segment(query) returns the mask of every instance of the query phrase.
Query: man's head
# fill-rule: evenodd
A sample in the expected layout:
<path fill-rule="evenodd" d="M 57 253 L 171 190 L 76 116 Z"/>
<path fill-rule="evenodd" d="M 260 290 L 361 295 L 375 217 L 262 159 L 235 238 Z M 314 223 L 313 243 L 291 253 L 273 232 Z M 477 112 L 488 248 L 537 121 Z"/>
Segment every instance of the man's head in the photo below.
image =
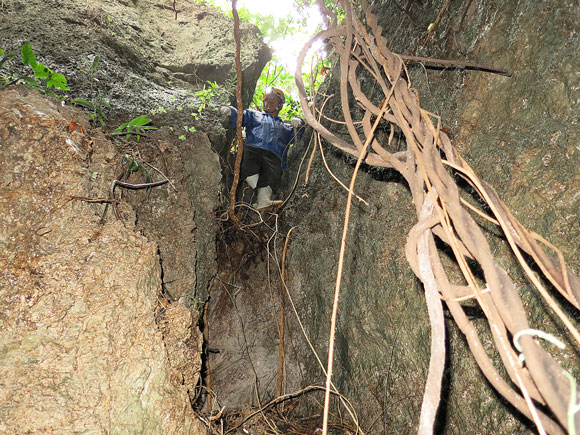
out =
<path fill-rule="evenodd" d="M 266 91 L 264 98 L 264 110 L 273 116 L 278 116 L 278 115 L 284 104 L 285 100 L 284 92 L 280 89 L 268 87 Z"/>

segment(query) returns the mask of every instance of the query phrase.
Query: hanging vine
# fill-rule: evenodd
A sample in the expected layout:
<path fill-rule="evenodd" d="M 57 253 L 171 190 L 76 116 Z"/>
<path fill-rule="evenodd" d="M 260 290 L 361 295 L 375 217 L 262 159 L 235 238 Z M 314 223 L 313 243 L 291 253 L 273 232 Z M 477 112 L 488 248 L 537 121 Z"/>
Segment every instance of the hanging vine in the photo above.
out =
<path fill-rule="evenodd" d="M 238 228 L 242 225 L 235 213 L 237 186 L 238 188 L 240 170 L 243 153 L 243 145 L 242 127 L 243 113 L 242 90 L 241 46 L 240 27 L 240 22 L 237 10 L 237 0 L 232 0 L 232 12 L 234 20 L 234 35 L 236 50 L 235 58 L 237 83 L 236 84 L 236 97 L 238 110 L 237 113 L 236 132 L 237 144 L 237 151 L 235 163 L 233 183 L 230 192 L 230 204 L 228 212 L 230 218 Z"/>
<path fill-rule="evenodd" d="M 300 54 L 295 76 L 305 117 L 318 135 L 343 152 L 359 158 L 350 184 L 341 250 L 342 255 L 348 229 L 349 209 L 360 163 L 398 170 L 408 183 L 416 209 L 418 221 L 408 235 L 406 254 L 412 270 L 424 284 L 432 329 L 431 359 L 419 425 L 419 433 L 432 433 L 439 400 L 444 357 L 445 353 L 443 315 L 440 307 L 442 298 L 466 339 L 476 361 L 491 385 L 520 412 L 535 422 L 540 433 L 556 433 L 573 432 L 580 422 L 575 399 L 578 393 L 576 383 L 537 338 L 547 336 L 531 332 L 526 311 L 512 279 L 495 259 L 482 230 L 470 212 L 474 212 L 497 224 L 505 236 L 522 269 L 549 306 L 567 328 L 571 337 L 580 345 L 580 334 L 533 271 L 531 264 L 536 265 L 553 287 L 576 309 L 580 309 L 580 280 L 566 265 L 562 255 L 540 236 L 525 229 L 514 217 L 492 187 L 480 179 L 452 145 L 437 116 L 421 108 L 417 91 L 411 87 L 402 57 L 390 51 L 377 20 L 366 0 L 356 1 L 356 7 L 349 1 L 339 0 L 345 14 L 342 21 L 319 0 L 318 5 L 326 18 L 327 27 L 308 42 Z M 339 58 L 339 64 L 335 69 L 340 75 L 340 105 L 349 136 L 348 140 L 333 134 L 329 119 L 324 126 L 315 114 L 322 109 L 309 105 L 301 73 L 307 51 L 317 39 L 328 41 Z M 476 300 L 485 315 L 495 344 L 495 349 L 504 366 L 509 379 L 502 378 L 482 345 L 479 333 L 467 316 L 461 301 Z M 330 384 L 332 375 L 334 324 L 339 303 L 342 261 L 341 254 L 336 283 L 329 349 L 323 431 L 327 434 Z M 384 145 L 373 135 L 378 122 L 390 124 L 404 133 L 407 150 L 393 152 L 389 141 Z M 435 240 L 435 235 L 451 249 L 465 281 L 457 284 L 449 278 Z M 467 180 L 493 215 L 464 204 L 455 178 L 459 176 Z M 364 93 L 360 81 L 361 69 L 372 75 L 376 89 L 381 91 L 379 97 Z M 558 258 L 546 253 L 540 243 L 553 250 Z M 476 269 L 483 271 L 484 283 L 476 278 Z M 351 107 L 350 95 L 354 96 L 356 107 Z M 353 119 L 352 113 L 363 113 L 358 119 Z M 541 411 L 537 405 L 549 410 L 551 415 Z"/>

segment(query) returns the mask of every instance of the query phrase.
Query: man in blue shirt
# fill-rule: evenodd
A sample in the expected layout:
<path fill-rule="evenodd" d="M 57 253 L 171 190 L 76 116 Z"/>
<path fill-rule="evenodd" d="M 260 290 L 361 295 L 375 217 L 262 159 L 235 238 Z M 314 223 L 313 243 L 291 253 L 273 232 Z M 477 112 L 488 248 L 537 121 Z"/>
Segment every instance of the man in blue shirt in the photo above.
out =
<path fill-rule="evenodd" d="M 288 151 L 291 143 L 294 143 L 302 137 L 304 121 L 299 118 L 293 118 L 290 123 L 285 123 L 278 115 L 284 104 L 285 100 L 284 92 L 276 88 L 268 88 L 264 100 L 264 110 L 261 112 L 249 109 L 243 111 L 242 125 L 246 132 L 240 174 L 240 179 L 244 180 L 253 190 L 257 190 L 257 208 L 261 209 L 274 205 L 279 205 L 282 201 L 272 201 L 272 195 L 279 189 L 282 172 L 286 168 Z M 236 127 L 238 112 L 234 107 L 226 106 L 221 108 L 221 113 L 225 116 L 229 116 L 230 127 Z"/>

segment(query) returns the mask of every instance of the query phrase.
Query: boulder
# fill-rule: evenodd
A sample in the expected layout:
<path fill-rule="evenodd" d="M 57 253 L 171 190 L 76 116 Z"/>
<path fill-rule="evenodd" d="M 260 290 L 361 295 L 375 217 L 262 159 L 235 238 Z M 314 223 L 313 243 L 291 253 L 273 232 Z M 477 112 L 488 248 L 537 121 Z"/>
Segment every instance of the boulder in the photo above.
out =
<path fill-rule="evenodd" d="M 112 2 L 103 1 L 55 0 L 13 0 L 4 3 L 0 21 L 0 40 L 4 51 L 14 50 L 18 53 L 23 42 L 29 41 L 38 59 L 55 71 L 65 75 L 73 92 L 87 99 L 98 87 L 115 109 L 133 113 L 146 113 L 156 106 L 168 106 L 177 98 L 191 93 L 191 89 L 199 89 L 208 81 L 224 84 L 235 77 L 235 47 L 232 20 L 214 8 L 190 2 L 177 2 L 175 11 L 172 3 L 153 0 L 143 0 Z M 249 24 L 242 24 L 240 30 L 242 42 L 241 58 L 244 106 L 248 105 L 252 98 L 256 83 L 264 66 L 271 58 L 271 51 L 263 42 L 256 27 Z M 100 55 L 101 61 L 93 82 L 80 68 L 87 69 L 95 55 Z"/>

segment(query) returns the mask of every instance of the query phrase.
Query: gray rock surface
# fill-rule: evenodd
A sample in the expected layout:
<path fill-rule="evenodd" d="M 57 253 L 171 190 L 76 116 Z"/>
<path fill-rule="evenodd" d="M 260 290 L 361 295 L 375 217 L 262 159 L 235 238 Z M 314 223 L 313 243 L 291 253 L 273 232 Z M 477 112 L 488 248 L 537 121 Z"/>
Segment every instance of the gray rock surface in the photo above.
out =
<path fill-rule="evenodd" d="M 219 206 L 221 175 L 219 159 L 212 147 L 226 147 L 224 130 L 211 118 L 213 109 L 205 105 L 227 103 L 223 92 L 204 102 L 193 94 L 209 80 L 227 85 L 234 73 L 233 22 L 209 7 L 180 2 L 176 19 L 170 3 L 144 0 L 135 2 L 17 1 L 3 2 L 0 18 L 0 47 L 18 52 L 16 60 L 6 63 L 1 75 L 30 74 L 18 61 L 21 44 L 29 40 L 38 60 L 68 78 L 67 102 L 76 97 L 92 98 L 97 88 L 112 106 L 105 127 L 95 129 L 85 114 L 23 88 L 1 90 L 2 212 L 8 217 L 2 221 L 2 266 L 7 278 L 1 290 L 7 309 L 2 312 L 2 405 L 0 409 L 0 431 L 69 432 L 200 433 L 202 425 L 193 413 L 192 402 L 198 398 L 201 367 L 202 335 L 197 325 L 210 280 L 216 274 L 215 209 Z M 251 99 L 257 78 L 271 54 L 252 25 L 241 25 L 244 99 Z M 144 183 L 146 170 L 157 180 L 169 176 L 170 184 L 153 190 L 117 191 L 121 221 L 116 220 L 110 208 L 104 225 L 101 220 L 105 204 L 70 200 L 71 194 L 88 198 L 108 198 L 112 180 L 122 177 L 130 183 Z M 157 128 L 139 142 L 107 134 L 118 125 L 141 114 L 148 114 Z M 93 81 L 82 71 L 98 54 L 101 60 Z M 135 174 L 127 168 L 131 159 L 141 165 Z M 47 303 L 27 302 L 33 296 Z"/>
<path fill-rule="evenodd" d="M 225 61 L 233 66 L 233 52 L 220 51 L 234 40 L 210 9 L 178 1 L 177 21 L 170 2 L 73 2 L 5 0 L 0 20 L 0 47 L 18 49 L 23 40 L 30 40 L 39 59 L 68 76 L 76 94 L 89 96 L 90 82 L 79 70 L 85 56 L 102 55 L 98 84 L 115 108 L 136 116 L 155 108 L 154 123 L 159 129 L 141 142 L 108 141 L 99 129 L 90 129 L 85 115 L 23 90 L 8 89 L 0 92 L 1 279 L 0 297 L 0 431 L 52 431 L 200 433 L 189 403 L 199 377 L 201 336 L 196 328 L 199 306 L 208 297 L 209 377 L 217 405 L 237 409 L 264 403 L 275 395 L 278 370 L 280 287 L 277 265 L 287 230 L 295 225 L 287 251 L 286 280 L 304 330 L 324 365 L 326 358 L 329 321 L 346 194 L 327 173 L 318 154 L 306 188 L 301 177 L 295 194 L 280 216 L 240 233 L 215 220 L 215 210 L 228 204 L 220 195 L 220 163 L 212 148 L 220 148 L 226 161 L 229 149 L 217 120 L 208 115 L 183 142 L 176 133 L 192 125 L 191 115 L 177 109 L 158 111 L 190 98 L 192 90 L 205 80 L 223 79 Z M 373 1 L 395 53 L 476 61 L 512 70 L 511 78 L 475 71 L 409 68 L 410 79 L 426 109 L 440 115 L 456 146 L 480 176 L 493 185 L 521 222 L 559 247 L 571 268 L 580 272 L 580 159 L 578 119 L 578 5 L 574 2 L 452 2 L 428 43 L 425 31 L 446 1 L 412 2 L 406 14 L 388 0 Z M 429 356 L 429 324 L 422 290 L 407 264 L 403 246 L 416 217 L 407 188 L 393 172 L 363 168 L 355 189 L 370 204 L 354 203 L 348 243 L 336 343 L 335 385 L 353 404 L 366 433 L 411 433 L 416 430 Z M 448 321 L 449 353 L 437 433 L 526 433 L 532 427 L 507 408 L 483 379 L 458 329 Z M 111 181 L 120 174 L 125 153 L 151 165 L 170 178 L 173 183 L 150 191 L 119 192 L 122 223 L 109 214 L 105 225 L 99 223 L 104 206 L 68 199 L 70 195 L 106 198 Z M 286 343 L 285 392 L 324 382 L 323 374 L 286 299 Z M 534 327 L 561 333 L 521 275 L 517 280 Z M 347 183 L 354 167 L 352 160 L 328 148 L 325 153 L 333 173 Z M 512 273 L 517 266 L 491 225 L 488 234 L 500 262 Z M 295 416 L 320 415 L 321 394 L 301 398 Z M 286 185 L 293 185 L 298 163 L 309 137 L 294 150 Z M 249 43 L 254 54 L 245 59 L 260 69 L 264 45 Z M 573 352 L 563 356 L 563 365 L 579 378 Z M 477 328 L 486 332 L 478 310 L 468 312 Z M 69 121 L 79 122 L 91 134 L 70 131 Z M 130 182 L 143 182 L 142 171 L 128 177 Z M 331 99 L 327 106 L 332 117 L 338 114 Z M 336 93 L 331 81 L 326 92 Z"/>
<path fill-rule="evenodd" d="M 394 52 L 425 57 L 466 60 L 512 70 L 512 78 L 464 69 L 427 69 L 417 65 L 408 67 L 412 86 L 418 90 L 423 108 L 441 116 L 442 126 L 450 130 L 452 140 L 478 175 L 494 186 L 518 219 L 528 228 L 544 236 L 561 250 L 569 267 L 580 273 L 580 161 L 578 107 L 580 83 L 578 56 L 580 7 L 577 2 L 451 2 L 435 33 L 429 39 L 426 31 L 446 2 L 405 2 L 412 7 L 405 14 L 393 1 L 377 0 L 371 2 Z M 354 200 L 348 239 L 337 329 L 334 379 L 337 389 L 353 402 L 363 429 L 369 433 L 414 433 L 417 427 L 429 359 L 430 330 L 423 290 L 408 266 L 404 252 L 407 233 L 417 219 L 407 187 L 394 172 L 363 168 L 354 191 L 369 202 L 369 206 Z M 269 239 L 270 255 L 277 242 L 279 248 L 288 229 L 295 226 L 288 249 L 286 280 L 307 335 L 322 362 L 326 366 L 330 317 L 346 197 L 346 192 L 329 176 L 317 154 L 307 187 L 299 187 L 275 226 L 271 220 L 265 237 L 272 237 L 274 227 L 279 230 L 278 238 Z M 214 380 L 217 394 L 227 403 L 251 403 L 256 398 L 250 394 L 257 378 L 262 399 L 274 397 L 276 384 L 277 327 L 279 304 L 277 274 L 270 257 L 270 267 L 238 246 L 239 241 L 225 240 L 233 270 L 245 271 L 249 278 L 235 271 L 228 274 L 227 288 L 216 289 L 220 302 L 211 318 L 219 326 L 229 323 L 246 325 L 246 333 L 239 332 L 236 339 L 220 336 L 212 343 L 223 351 L 211 360 L 218 366 Z M 480 373 L 460 331 L 448 320 L 448 352 L 441 409 L 435 433 L 529 433 L 534 425 L 518 417 L 500 399 Z M 324 382 L 324 375 L 287 302 L 287 366 L 289 391 Z M 516 261 L 492 226 L 482 222 L 498 260 L 515 278 L 532 325 L 566 339 L 568 335 L 545 309 L 545 304 L 517 269 Z M 330 169 L 348 185 L 355 162 L 325 147 Z M 491 350 L 491 339 L 480 311 L 466 304 L 469 317 L 484 335 L 483 346 Z M 302 399 L 303 416 L 321 413 L 320 396 Z M 560 358 L 564 367 L 579 377 L 578 358 L 572 349 Z M 336 97 L 325 104 L 329 118 L 341 119 Z M 340 94 L 336 79 L 322 89 L 327 95 Z M 291 163 L 287 186 L 293 186 L 298 161 Z M 306 150 L 306 142 L 293 151 L 298 160 Z M 235 259 L 240 251 L 241 265 Z"/>

